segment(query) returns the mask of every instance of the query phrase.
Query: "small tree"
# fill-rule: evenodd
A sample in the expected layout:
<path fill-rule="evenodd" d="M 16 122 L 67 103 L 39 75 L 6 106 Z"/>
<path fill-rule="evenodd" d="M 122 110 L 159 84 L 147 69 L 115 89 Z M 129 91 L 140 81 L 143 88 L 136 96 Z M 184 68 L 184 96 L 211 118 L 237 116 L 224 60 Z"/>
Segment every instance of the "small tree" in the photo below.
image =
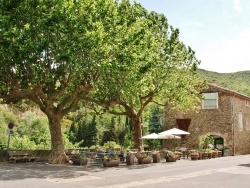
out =
<path fill-rule="evenodd" d="M 205 153 L 208 148 L 209 144 L 213 144 L 212 145 L 214 144 L 214 140 L 212 136 L 209 135 L 211 134 L 205 134 L 207 135 L 202 135 L 199 140 L 199 144 L 198 144 L 200 149 L 204 149 L 204 151 Z"/>
<path fill-rule="evenodd" d="M 98 145 L 97 144 L 97 129 L 96 116 L 94 115 L 92 120 L 89 124 L 88 122 L 87 130 L 85 131 L 87 131 L 85 135 L 86 135 L 84 139 L 82 140 L 84 140 L 84 144 L 89 148 L 92 146 Z"/>

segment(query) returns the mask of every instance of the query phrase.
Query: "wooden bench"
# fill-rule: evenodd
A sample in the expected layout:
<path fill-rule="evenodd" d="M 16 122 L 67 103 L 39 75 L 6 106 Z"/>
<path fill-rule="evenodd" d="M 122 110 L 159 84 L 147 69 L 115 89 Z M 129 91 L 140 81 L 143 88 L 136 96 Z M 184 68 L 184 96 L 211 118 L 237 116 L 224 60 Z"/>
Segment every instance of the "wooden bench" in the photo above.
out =
<path fill-rule="evenodd" d="M 28 151 L 16 150 L 12 150 L 8 151 L 9 162 L 10 161 L 14 163 L 18 162 L 16 161 L 29 162 L 33 161 L 35 162 L 37 161 L 37 157 L 31 155 Z"/>

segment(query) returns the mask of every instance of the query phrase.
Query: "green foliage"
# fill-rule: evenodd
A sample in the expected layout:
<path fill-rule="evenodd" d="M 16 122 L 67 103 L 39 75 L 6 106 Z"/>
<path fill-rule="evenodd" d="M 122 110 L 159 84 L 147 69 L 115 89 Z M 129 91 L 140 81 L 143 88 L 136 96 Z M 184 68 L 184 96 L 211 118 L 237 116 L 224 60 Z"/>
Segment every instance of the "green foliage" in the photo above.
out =
<path fill-rule="evenodd" d="M 149 150 L 153 150 L 162 148 L 162 145 L 161 140 L 157 139 L 146 139 L 148 140 L 143 140 L 143 142 L 144 148 L 148 148 Z"/>
<path fill-rule="evenodd" d="M 116 127 L 115 122 L 115 117 L 113 116 L 111 120 L 110 127 L 109 133 L 110 131 L 109 137 L 109 141 L 112 141 L 117 142 L 117 135 L 115 131 L 115 125 Z"/>
<path fill-rule="evenodd" d="M 106 129 L 106 131 L 104 131 L 102 136 L 100 144 L 101 142 L 102 146 L 103 144 L 109 141 L 113 141 L 119 143 L 122 147 L 123 145 L 124 147 L 126 138 L 128 138 L 129 134 L 126 128 L 126 124 L 121 121 L 125 121 L 125 119 L 120 116 L 116 116 L 105 114 L 105 116 L 111 116 L 111 122 L 107 124 Z"/>
<path fill-rule="evenodd" d="M 166 150 L 165 158 L 170 157 L 175 157 L 175 155 L 173 151 L 168 150 L 167 152 Z"/>
<path fill-rule="evenodd" d="M 18 136 L 11 136 L 10 147 L 12 149 L 18 149 L 22 150 L 24 149 L 28 149 L 32 150 L 33 149 L 37 149 L 37 145 L 32 141 L 30 140 L 28 136 L 24 135 L 20 137 Z"/>
<path fill-rule="evenodd" d="M 164 112 L 164 108 L 163 108 L 158 105 L 153 104 L 153 105 L 150 106 L 150 116 L 148 121 L 149 131 L 151 133 L 155 132 L 158 133 L 162 131 L 163 131 L 163 126 Z"/>
<path fill-rule="evenodd" d="M 46 117 L 44 116 L 39 115 L 38 116 L 36 112 L 26 111 L 27 112 L 18 111 L 18 109 L 12 108 L 12 109 L 8 107 L 5 109 L 1 105 L 0 118 L 0 133 L 1 131 L 0 143 L 7 144 L 8 138 L 6 134 L 6 132 L 7 126 L 9 122 L 13 122 L 14 126 L 13 131 L 14 131 L 14 135 L 10 137 L 10 148 L 13 149 L 50 149 L 50 135 L 48 125 L 48 121 Z"/>
<path fill-rule="evenodd" d="M 85 146 L 89 148 L 93 145 L 97 145 L 98 141 L 97 143 L 97 130 L 96 125 L 97 127 L 96 119 L 96 115 L 95 117 L 94 115 L 92 120 L 88 125 L 86 132 L 87 132 L 87 136 L 85 137 L 84 142 L 83 142 Z"/>
<path fill-rule="evenodd" d="M 215 145 L 214 144 L 214 140 L 212 136 L 209 135 L 211 134 L 205 134 L 207 135 L 202 135 L 199 140 L 199 147 L 200 149 L 204 149 L 206 151 L 208 148 L 209 144 Z"/>
<path fill-rule="evenodd" d="M 97 132 L 95 119 L 96 119 L 94 115 L 92 122 L 87 122 L 83 120 L 80 121 L 78 125 L 80 125 L 79 126 L 77 134 L 77 141 L 80 142 L 81 142 L 80 145 L 82 147 L 88 147 L 88 148 L 92 146 L 97 144 Z"/>
<path fill-rule="evenodd" d="M 107 149 L 114 149 L 112 150 L 116 149 L 121 148 L 120 145 L 119 146 L 116 142 L 112 141 L 107 141 L 109 142 L 104 143 L 103 147 Z"/>
<path fill-rule="evenodd" d="M 65 149 L 70 149 L 79 148 L 79 147 L 78 143 L 75 143 L 75 144 L 69 141 L 71 140 L 68 139 L 68 135 L 67 134 L 63 134 L 63 140 Z"/>
<path fill-rule="evenodd" d="M 219 73 L 210 71 L 202 70 L 204 69 L 199 69 L 198 71 L 201 76 L 202 77 L 208 81 L 206 82 L 213 83 L 215 80 L 218 85 L 226 88 L 231 89 L 240 93 L 250 96 L 250 86 L 249 88 L 250 82 L 250 78 L 249 80 L 250 75 L 250 71 L 243 71 L 231 73 Z M 233 83 L 232 81 L 233 79 Z"/>
<path fill-rule="evenodd" d="M 5 1 L 0 1 L 0 59 L 1 63 L 0 74 L 0 95 L 5 103 L 15 103 L 24 99 L 30 100 L 37 104 L 49 119 L 51 133 L 61 133 L 59 124 L 65 115 L 76 108 L 80 100 L 101 105 L 106 111 L 121 115 L 126 115 L 131 118 L 141 119 L 144 108 L 151 102 L 162 103 L 184 111 L 195 107 L 194 103 L 200 98 L 199 93 L 203 83 L 195 71 L 199 63 L 193 51 L 179 40 L 179 30 L 169 26 L 167 19 L 164 15 L 153 12 L 149 12 L 139 4 L 133 3 L 128 0 L 119 1 L 107 0 L 86 0 L 70 1 L 66 0 L 48 1 L 36 1 L 24 0 L 9 3 Z M 58 147 L 58 140 L 52 135 L 52 149 Z M 20 136 L 26 134 L 28 130 L 24 129 L 19 129 Z M 71 122 L 61 122 L 67 127 Z M 135 131 L 135 126 L 141 130 L 140 126 L 132 124 Z M 134 142 L 140 142 L 139 138 L 134 138 Z"/>

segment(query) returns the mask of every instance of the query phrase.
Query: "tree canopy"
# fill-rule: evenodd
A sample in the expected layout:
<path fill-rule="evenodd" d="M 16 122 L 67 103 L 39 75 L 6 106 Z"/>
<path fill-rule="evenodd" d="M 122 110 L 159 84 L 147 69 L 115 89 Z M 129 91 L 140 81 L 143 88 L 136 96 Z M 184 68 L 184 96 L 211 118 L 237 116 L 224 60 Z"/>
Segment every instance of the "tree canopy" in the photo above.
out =
<path fill-rule="evenodd" d="M 137 31 L 143 34 L 138 42 L 140 47 L 136 49 L 132 57 L 127 61 L 132 61 L 124 72 L 116 72 L 113 70 L 107 71 L 113 77 L 101 80 L 95 85 L 98 89 L 90 91 L 85 100 L 103 107 L 105 112 L 120 115 L 125 115 L 131 119 L 134 130 L 134 147 L 139 149 L 142 144 L 141 139 L 142 133 L 141 129 L 142 119 L 142 114 L 149 103 L 154 103 L 165 106 L 171 107 L 183 112 L 187 111 L 196 107 L 195 103 L 201 99 L 200 90 L 205 87 L 205 81 L 200 78 L 196 71 L 200 62 L 196 59 L 194 51 L 179 40 L 179 30 L 174 28 L 168 24 L 167 19 L 164 15 L 146 11 L 144 8 L 139 6 L 140 15 L 143 15 L 140 20 L 144 27 L 137 27 Z M 118 52 L 127 53 L 126 48 L 122 47 Z M 135 38 L 132 42 L 137 42 Z M 130 48 L 129 51 L 134 50 Z"/>
<path fill-rule="evenodd" d="M 0 95 L 5 103 L 14 103 L 26 99 L 30 100 L 37 104 L 48 117 L 51 136 L 52 148 L 51 163 L 57 163 L 68 162 L 64 150 L 61 129 L 61 121 L 64 116 L 75 108 L 81 99 L 104 107 L 106 111 L 112 112 L 111 108 L 122 109 L 118 114 L 128 115 L 133 121 L 137 121 L 136 125 L 141 124 L 133 116 L 141 117 L 142 111 L 149 102 L 162 102 L 163 98 L 165 103 L 172 104 L 183 103 L 189 105 L 196 99 L 197 89 L 200 85 L 194 71 L 198 63 L 194 56 L 194 52 L 178 40 L 179 31 L 169 26 L 164 15 L 153 12 L 149 12 L 139 4 L 133 3 L 128 0 L 117 1 L 109 0 L 31 0 L 13 1 L 0 1 L 0 88 Z M 141 135 L 136 132 L 135 137 L 139 138 Z"/>

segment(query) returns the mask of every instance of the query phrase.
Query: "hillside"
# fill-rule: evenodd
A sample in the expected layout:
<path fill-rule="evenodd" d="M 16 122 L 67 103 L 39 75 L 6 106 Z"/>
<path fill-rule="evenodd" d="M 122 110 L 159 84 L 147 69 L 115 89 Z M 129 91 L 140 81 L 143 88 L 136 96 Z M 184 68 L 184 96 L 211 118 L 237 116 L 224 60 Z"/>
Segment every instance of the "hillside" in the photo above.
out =
<path fill-rule="evenodd" d="M 232 73 L 219 73 L 215 72 L 207 71 L 203 69 L 199 69 L 198 72 L 202 77 L 206 79 L 209 83 L 213 82 L 215 79 L 218 85 L 235 91 L 239 92 L 248 96 L 250 96 L 250 71 L 243 71 Z"/>

